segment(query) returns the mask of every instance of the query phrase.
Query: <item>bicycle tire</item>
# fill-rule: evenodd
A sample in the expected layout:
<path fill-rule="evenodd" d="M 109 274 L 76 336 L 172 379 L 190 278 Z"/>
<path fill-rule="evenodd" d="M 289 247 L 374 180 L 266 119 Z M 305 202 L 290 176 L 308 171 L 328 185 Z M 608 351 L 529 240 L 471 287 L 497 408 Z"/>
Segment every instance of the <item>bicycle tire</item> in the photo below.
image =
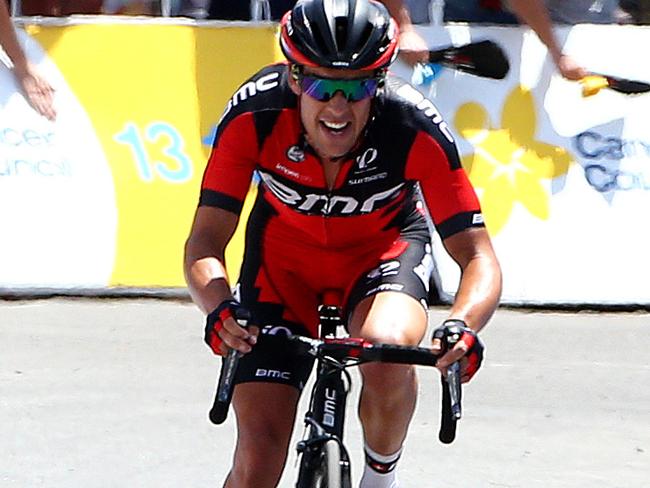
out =
<path fill-rule="evenodd" d="M 314 479 L 314 488 L 342 488 L 341 449 L 339 443 L 334 440 L 329 440 L 321 447 L 320 464 L 316 471 L 316 475 Z"/>
<path fill-rule="evenodd" d="M 324 443 L 317 452 L 304 452 L 301 459 L 296 488 L 350 488 L 350 483 L 349 476 L 344 476 L 342 472 L 341 455 L 341 448 L 339 444 L 336 440 L 329 440 Z"/>

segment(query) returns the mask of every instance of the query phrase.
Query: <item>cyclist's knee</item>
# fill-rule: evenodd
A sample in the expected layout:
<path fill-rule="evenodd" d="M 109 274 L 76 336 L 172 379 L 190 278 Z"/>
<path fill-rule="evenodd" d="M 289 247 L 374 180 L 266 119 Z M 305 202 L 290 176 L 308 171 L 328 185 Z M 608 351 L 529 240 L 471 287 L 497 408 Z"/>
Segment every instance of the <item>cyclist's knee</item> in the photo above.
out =
<path fill-rule="evenodd" d="M 361 330 L 361 337 L 370 342 L 375 343 L 379 343 L 403 345 L 417 345 L 420 340 L 420 333 L 409 329 L 401 324 L 385 322 L 373 322 L 367 321 L 363 326 Z"/>
<path fill-rule="evenodd" d="M 236 457 L 234 464 L 228 477 L 225 487 L 245 487 L 258 488 L 275 487 L 279 481 L 282 470 L 282 465 L 278 467 L 270 464 L 256 463 L 239 462 Z"/>
<path fill-rule="evenodd" d="M 362 366 L 362 372 L 364 388 L 378 391 L 384 396 L 396 395 L 401 396 L 405 390 L 410 390 L 416 380 L 416 374 L 415 367 L 408 365 L 389 363 L 370 363 Z"/>
<path fill-rule="evenodd" d="M 269 429 L 267 430 L 259 430 L 240 435 L 237 446 L 236 457 L 245 459 L 247 463 L 257 464 L 260 460 L 263 464 L 274 461 L 284 462 L 290 438 L 290 432 L 279 431 Z"/>
<path fill-rule="evenodd" d="M 240 439 L 237 446 L 232 470 L 230 475 L 230 479 L 237 482 L 233 486 L 275 486 L 281 474 L 287 455 L 288 440 L 283 436 L 279 436 L 266 433 L 258 435 L 253 434 L 247 435 L 245 440 Z"/>
<path fill-rule="evenodd" d="M 399 293 L 383 293 L 374 297 L 370 297 L 360 302 L 353 312 L 349 326 L 352 335 L 362 337 L 370 342 L 406 345 L 418 345 L 424 335 L 427 325 L 427 318 L 426 313 L 421 304 L 409 296 Z"/>

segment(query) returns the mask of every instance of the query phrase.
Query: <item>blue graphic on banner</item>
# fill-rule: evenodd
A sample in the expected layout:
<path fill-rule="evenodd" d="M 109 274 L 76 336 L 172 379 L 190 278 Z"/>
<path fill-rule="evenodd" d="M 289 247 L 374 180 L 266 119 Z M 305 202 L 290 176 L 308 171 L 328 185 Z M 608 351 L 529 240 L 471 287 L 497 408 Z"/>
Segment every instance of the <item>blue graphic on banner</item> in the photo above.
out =
<path fill-rule="evenodd" d="M 623 191 L 640 190 L 645 191 L 650 190 L 650 142 L 642 140 L 625 138 L 619 135 L 603 134 L 594 130 L 579 133 L 574 139 L 574 145 L 579 155 L 585 160 L 582 164 L 587 182 L 597 191 L 601 193 Z"/>
<path fill-rule="evenodd" d="M 178 130 L 169 123 L 161 122 L 150 123 L 142 132 L 135 123 L 130 122 L 125 125 L 124 130 L 114 136 L 116 142 L 129 146 L 133 156 L 139 176 L 144 182 L 152 182 L 156 176 L 171 183 L 183 183 L 192 179 L 193 167 L 191 160 L 184 151 L 185 143 Z M 153 161 L 147 149 L 147 142 L 151 144 L 156 143 L 161 139 L 169 141 L 162 153 L 175 162 L 177 167 L 173 169 L 166 163 L 158 161 Z"/>
<path fill-rule="evenodd" d="M 54 151 L 55 145 L 55 135 L 51 130 L 41 131 L 30 128 L 2 127 L 0 131 L 0 177 L 21 177 L 25 176 L 38 177 L 68 177 L 72 174 L 70 163 L 61 155 Z"/>

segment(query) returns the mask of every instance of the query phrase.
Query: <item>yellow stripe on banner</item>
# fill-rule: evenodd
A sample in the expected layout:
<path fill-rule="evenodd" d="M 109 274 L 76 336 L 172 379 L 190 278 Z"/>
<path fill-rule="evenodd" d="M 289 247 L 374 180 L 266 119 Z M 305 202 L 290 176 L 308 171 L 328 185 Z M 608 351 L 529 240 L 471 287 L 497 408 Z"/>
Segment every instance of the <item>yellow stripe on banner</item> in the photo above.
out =
<path fill-rule="evenodd" d="M 117 248 L 111 286 L 184 286 L 182 267 L 183 248 L 198 200 L 200 183 L 215 127 L 231 94 L 249 76 L 263 66 L 279 59 L 274 25 L 234 26 L 193 26 L 150 24 L 86 24 L 60 27 L 28 26 L 27 31 L 40 42 L 57 65 L 88 114 L 111 167 L 115 188 L 118 213 Z M 243 245 L 243 235 L 240 229 L 227 251 L 232 281 L 238 271 Z"/>

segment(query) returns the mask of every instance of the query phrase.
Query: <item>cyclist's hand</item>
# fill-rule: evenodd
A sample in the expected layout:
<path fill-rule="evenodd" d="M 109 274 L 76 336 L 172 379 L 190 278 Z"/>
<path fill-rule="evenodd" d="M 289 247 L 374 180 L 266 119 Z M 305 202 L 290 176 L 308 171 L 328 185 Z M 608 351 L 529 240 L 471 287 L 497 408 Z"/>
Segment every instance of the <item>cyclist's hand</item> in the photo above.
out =
<path fill-rule="evenodd" d="M 259 329 L 253 326 L 248 327 L 247 322 L 250 318 L 250 312 L 244 308 L 236 300 L 226 300 L 208 315 L 206 319 L 205 336 L 205 341 L 215 354 L 225 356 L 230 348 L 235 349 L 243 353 L 247 353 L 251 351 L 252 347 L 256 342 Z"/>
<path fill-rule="evenodd" d="M 443 322 L 443 324 L 434 331 L 432 339 L 433 343 L 432 348 L 435 353 L 440 353 L 446 351 L 438 362 L 437 367 L 446 375 L 446 368 L 460 359 L 461 365 L 461 381 L 464 383 L 469 381 L 479 369 L 482 363 L 484 347 L 482 343 L 474 331 L 468 327 L 462 320 L 452 319 L 448 319 Z"/>

